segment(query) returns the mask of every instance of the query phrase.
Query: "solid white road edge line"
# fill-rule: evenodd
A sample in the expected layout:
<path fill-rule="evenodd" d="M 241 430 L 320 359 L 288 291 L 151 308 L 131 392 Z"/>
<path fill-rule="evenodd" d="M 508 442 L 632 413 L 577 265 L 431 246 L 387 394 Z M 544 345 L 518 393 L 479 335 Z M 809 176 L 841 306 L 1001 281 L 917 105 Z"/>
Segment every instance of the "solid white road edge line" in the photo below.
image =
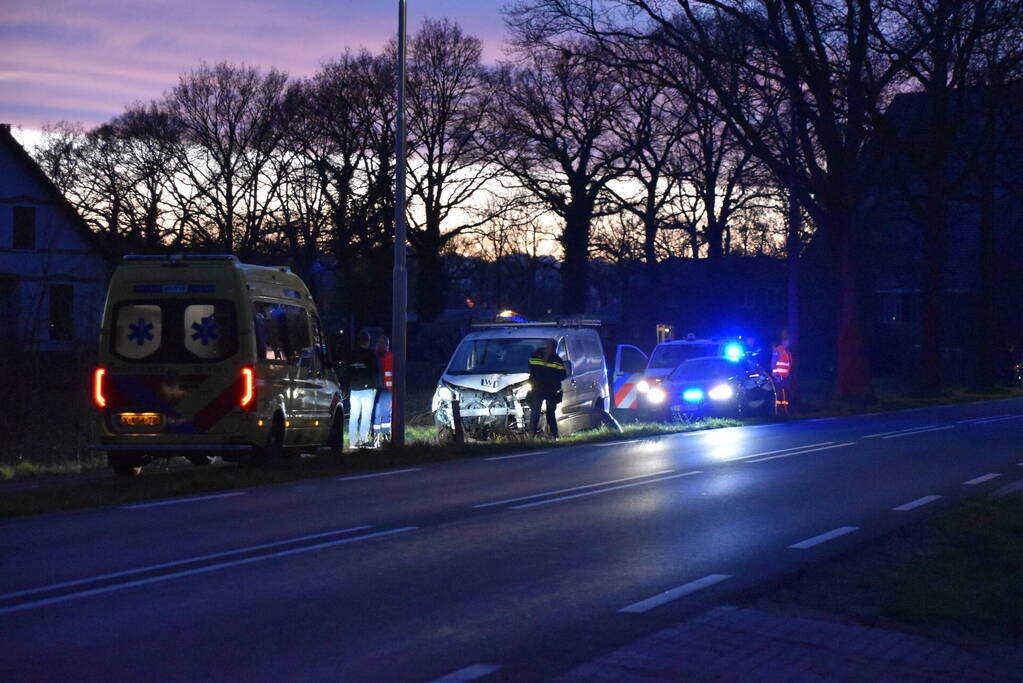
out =
<path fill-rule="evenodd" d="M 640 614 L 667 603 L 723 581 L 729 579 L 732 575 L 718 574 L 711 574 L 702 578 L 663 592 L 652 597 L 632 604 L 619 610 L 619 612 Z"/>
<path fill-rule="evenodd" d="M 893 508 L 894 511 L 908 511 L 935 501 L 942 497 L 939 495 L 928 495 Z"/>
<path fill-rule="evenodd" d="M 406 468 L 408 469 L 393 470 L 368 474 L 339 477 L 335 478 L 335 481 L 348 481 L 365 479 L 419 471 L 423 468 Z"/>
<path fill-rule="evenodd" d="M 956 425 L 948 425 L 944 426 L 940 426 L 928 428 L 924 428 L 911 431 L 888 435 L 880 438 L 885 439 L 891 439 L 931 432 L 953 429 Z"/>
<path fill-rule="evenodd" d="M 694 475 L 702 473 L 702 471 L 692 471 L 684 473 L 676 474 L 610 487 L 564 496 L 513 506 L 510 509 L 517 510 L 524 509 L 548 504 L 578 498 L 601 494 L 612 491 L 655 483 L 668 480 Z"/>
<path fill-rule="evenodd" d="M 246 558 L 171 573 L 62 595 L 6 607 L 0 609 L 1 615 L 121 590 L 129 588 L 152 584 L 192 575 L 202 574 L 270 559 L 290 556 L 369 539 L 397 534 L 417 529 L 418 527 L 409 526 L 347 538 Z"/>
<path fill-rule="evenodd" d="M 817 447 L 830 445 L 836 442 L 822 442 L 820 443 L 803 445 L 782 449 L 740 456 L 720 461 L 723 462 L 733 462 L 746 460 L 779 453 L 783 453 Z"/>
<path fill-rule="evenodd" d="M 670 473 L 674 471 L 669 469 L 653 472 L 646 474 L 583 485 L 562 489 L 549 491 L 513 498 L 479 504 L 473 506 L 474 509 L 485 508 L 510 503 L 533 499 L 545 496 L 587 489 L 621 482 L 628 481 Z"/>
<path fill-rule="evenodd" d="M 1003 416 L 987 418 L 981 420 L 977 420 L 974 424 L 985 424 L 1009 420 L 1019 419 L 1023 418 L 1023 415 L 1010 415 L 1008 416 Z"/>
<path fill-rule="evenodd" d="M 814 452 L 840 448 L 855 445 L 855 442 L 847 442 L 832 445 L 822 446 L 817 448 L 813 448 L 777 455 L 748 460 L 749 463 L 756 463 L 768 461 L 776 459 L 799 455 Z"/>
<path fill-rule="evenodd" d="M 548 451 L 536 451 L 534 452 L 523 453 L 510 455 L 491 457 L 483 458 L 487 461 L 498 461 L 511 459 L 528 457 L 547 454 Z"/>
<path fill-rule="evenodd" d="M 4 600 L 58 589 L 132 575 L 219 558 L 242 554 L 258 550 L 281 546 L 299 542 L 370 529 L 369 524 L 308 535 L 226 551 L 162 563 L 74 580 L 57 583 L 31 589 L 27 589 L 0 595 L 0 600 Z"/>
<path fill-rule="evenodd" d="M 790 549 L 807 549 L 850 533 L 857 531 L 860 528 L 852 526 L 844 526 L 835 529 L 788 546 Z"/>
<path fill-rule="evenodd" d="M 633 440 L 619 441 L 599 443 L 587 444 L 581 444 L 578 446 L 583 447 L 587 446 L 594 447 L 610 447 L 615 446 L 628 445 L 632 444 L 639 443 L 644 440 L 638 439 Z"/>
<path fill-rule="evenodd" d="M 248 493 L 247 491 L 237 491 L 225 493 L 163 500 L 152 502 L 124 505 L 120 506 L 123 509 L 138 509 L 187 503 L 203 501 L 244 495 Z"/>
<path fill-rule="evenodd" d="M 862 438 L 869 438 L 884 437 L 897 434 L 916 431 L 920 429 L 926 429 L 937 426 L 939 425 L 927 425 L 923 426 L 919 426 L 900 430 L 890 431 L 888 432 L 871 434 L 863 436 Z"/>
<path fill-rule="evenodd" d="M 963 482 L 964 485 L 976 485 L 993 479 L 1002 476 L 998 473 L 989 473 Z"/>
<path fill-rule="evenodd" d="M 431 683 L 461 683 L 475 680 L 501 669 L 501 665 L 487 664 L 475 664 L 451 673 L 430 682 Z"/>

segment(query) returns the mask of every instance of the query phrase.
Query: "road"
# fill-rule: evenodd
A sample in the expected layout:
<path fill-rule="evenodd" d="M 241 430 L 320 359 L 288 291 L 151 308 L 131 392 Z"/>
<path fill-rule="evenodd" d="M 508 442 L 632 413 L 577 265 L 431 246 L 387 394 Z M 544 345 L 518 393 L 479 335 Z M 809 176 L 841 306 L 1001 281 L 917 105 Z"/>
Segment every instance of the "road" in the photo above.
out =
<path fill-rule="evenodd" d="M 0 680 L 434 680 L 455 673 L 457 680 L 535 680 L 549 677 L 707 607 L 738 598 L 810 562 L 835 555 L 970 494 L 985 493 L 1023 476 L 1023 399 L 835 419 L 798 421 L 442 463 L 186 498 L 10 520 L 0 526 Z"/>

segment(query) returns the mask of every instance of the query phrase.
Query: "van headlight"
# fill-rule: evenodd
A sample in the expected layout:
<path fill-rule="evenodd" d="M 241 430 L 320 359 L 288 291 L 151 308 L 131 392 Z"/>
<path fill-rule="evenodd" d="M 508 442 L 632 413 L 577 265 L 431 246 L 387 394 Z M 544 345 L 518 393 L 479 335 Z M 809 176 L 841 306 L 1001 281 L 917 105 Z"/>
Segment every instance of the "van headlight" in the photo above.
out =
<path fill-rule="evenodd" d="M 530 382 L 524 382 L 513 389 L 512 393 L 514 398 L 518 401 L 522 401 L 526 400 L 528 394 L 532 388 Z"/>
<path fill-rule="evenodd" d="M 662 388 L 658 386 L 650 388 L 646 394 L 649 401 L 654 404 L 661 404 L 667 399 L 667 392 Z"/>
<path fill-rule="evenodd" d="M 637 383 L 636 388 L 639 393 L 646 393 L 651 389 L 650 384 L 647 380 L 643 379 Z"/>

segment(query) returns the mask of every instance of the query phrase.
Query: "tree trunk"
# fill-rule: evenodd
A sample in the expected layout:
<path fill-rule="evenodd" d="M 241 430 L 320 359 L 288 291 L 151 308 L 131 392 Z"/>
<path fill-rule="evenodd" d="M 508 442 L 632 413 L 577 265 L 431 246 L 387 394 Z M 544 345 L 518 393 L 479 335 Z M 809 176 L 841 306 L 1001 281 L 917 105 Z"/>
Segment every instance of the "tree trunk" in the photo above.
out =
<path fill-rule="evenodd" d="M 839 398 L 854 399 L 865 399 L 871 390 L 870 364 L 864 335 L 861 296 L 861 284 L 857 242 L 852 209 L 843 207 L 831 212 L 830 221 L 833 257 L 836 277 L 837 301 L 837 382 L 836 393 Z"/>
<path fill-rule="evenodd" d="M 979 283 L 977 299 L 977 320 L 975 356 L 975 369 L 977 384 L 985 387 L 994 385 L 996 381 L 995 310 L 995 281 L 997 276 L 995 221 L 995 191 L 997 150 L 996 146 L 995 109 L 997 103 L 989 102 L 985 113 L 980 170 L 977 177 L 980 187 L 980 214 L 978 230 L 978 267 Z"/>
<path fill-rule="evenodd" d="M 946 217 L 943 182 L 942 165 L 937 163 L 937 168 L 929 173 L 927 194 L 923 217 L 924 253 L 924 268 L 920 330 L 919 389 L 923 394 L 937 394 L 941 390 L 943 371 L 941 354 L 943 333 L 945 238 Z"/>
<path fill-rule="evenodd" d="M 561 271 L 562 275 L 562 311 L 567 314 L 582 313 L 586 309 L 588 294 L 588 256 L 592 211 L 587 203 L 581 200 L 575 200 L 567 211 L 565 227 L 561 239 L 564 255 Z"/>
<path fill-rule="evenodd" d="M 786 240 L 787 298 L 787 331 L 792 355 L 794 360 L 789 379 L 789 400 L 792 401 L 792 397 L 798 397 L 798 382 L 801 370 L 800 363 L 802 359 L 799 349 L 800 264 L 799 260 L 801 244 L 800 233 L 802 217 L 800 204 L 795 191 L 790 189 L 789 196 L 787 235 Z"/>
<path fill-rule="evenodd" d="M 436 235 L 429 229 L 416 240 L 416 256 L 418 264 L 418 271 L 416 297 L 416 309 L 420 320 L 427 322 L 433 321 L 443 312 L 446 300 L 447 284 L 444 272 L 444 265 L 441 250 L 439 230 Z"/>

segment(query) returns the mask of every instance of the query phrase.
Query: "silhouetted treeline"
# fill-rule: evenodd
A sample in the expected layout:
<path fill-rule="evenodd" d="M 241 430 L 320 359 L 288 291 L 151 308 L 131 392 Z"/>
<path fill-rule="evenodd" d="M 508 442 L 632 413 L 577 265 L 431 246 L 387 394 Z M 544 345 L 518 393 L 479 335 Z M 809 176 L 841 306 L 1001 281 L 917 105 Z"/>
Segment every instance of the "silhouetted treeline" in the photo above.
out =
<path fill-rule="evenodd" d="M 1002 93 L 1022 75 L 1023 7 L 1008 0 L 803 0 L 642 2 L 638 0 L 521 0 L 507 11 L 512 51 L 506 63 L 485 65 L 480 42 L 448 20 L 426 21 L 410 43 L 408 84 L 410 233 L 420 320 L 433 320 L 466 291 L 495 291 L 491 282 L 466 287 L 466 278 L 505 278 L 530 308 L 576 314 L 600 305 L 607 278 L 596 284 L 589 269 L 595 257 L 612 266 L 638 309 L 653 309 L 673 291 L 659 264 L 678 258 L 707 259 L 711 272 L 730 254 L 788 258 L 787 319 L 778 321 L 797 343 L 808 299 L 801 271 L 811 239 L 826 247 L 828 265 L 811 297 L 830 296 L 838 394 L 854 398 L 869 394 L 871 377 L 865 245 L 871 226 L 863 217 L 881 172 L 886 186 L 898 188 L 921 238 L 919 386 L 933 392 L 941 386 L 946 246 L 956 233 L 947 208 L 958 188 L 970 187 L 981 214 L 976 325 L 989 339 L 997 336 L 996 202 L 1019 180 L 1002 176 L 996 158 L 1011 137 Z M 93 131 L 56 125 L 36 155 L 56 182 L 115 251 L 197 249 L 235 252 L 245 259 L 288 261 L 304 276 L 323 268 L 335 270 L 349 297 L 340 305 L 362 323 L 388 320 L 394 173 L 395 63 L 393 47 L 379 54 L 346 52 L 306 80 L 233 64 L 199 65 L 158 101 L 137 105 Z M 909 90 L 926 94 L 925 111 L 910 136 L 887 112 L 893 97 Z M 995 378 L 990 345 L 976 350 L 977 377 L 986 384 Z M 551 296 L 548 284 L 556 270 L 561 295 Z M 956 133 L 968 124 L 974 136 L 968 145 Z"/>

